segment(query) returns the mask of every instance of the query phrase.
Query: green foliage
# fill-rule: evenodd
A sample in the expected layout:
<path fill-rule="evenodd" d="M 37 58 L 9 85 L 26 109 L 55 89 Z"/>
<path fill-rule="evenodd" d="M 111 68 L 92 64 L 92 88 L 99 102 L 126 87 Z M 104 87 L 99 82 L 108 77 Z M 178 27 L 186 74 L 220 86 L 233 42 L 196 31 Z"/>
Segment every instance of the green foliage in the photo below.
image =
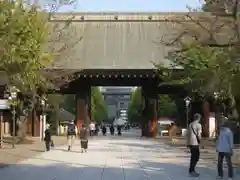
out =
<path fill-rule="evenodd" d="M 95 87 L 94 86 L 91 90 L 91 117 L 93 121 L 99 122 L 99 123 L 108 118 L 108 109 L 103 97 L 103 96 L 100 91 L 99 88 Z"/>
<path fill-rule="evenodd" d="M 143 106 L 142 95 L 141 88 L 137 88 L 136 90 L 135 88 L 135 92 L 134 90 L 131 95 L 131 99 L 130 99 L 131 101 L 128 108 L 128 121 L 133 123 L 140 122 L 142 117 L 141 118 L 142 114 L 142 110 Z"/>
<path fill-rule="evenodd" d="M 73 96 L 57 94 L 49 94 L 47 98 L 47 103 L 48 105 L 45 111 L 46 111 L 47 115 L 47 122 L 51 125 L 51 129 L 55 132 L 57 132 L 57 126 L 58 128 L 60 118 L 59 117 L 60 109 L 64 107 L 65 108 L 67 108 L 69 104 L 71 105 L 72 104 L 67 102 L 69 102 L 69 100 L 67 100 Z M 71 110 L 69 107 L 68 111 L 74 114 L 76 112 L 72 112 L 69 110 Z M 75 105 L 74 103 L 73 105 Z M 74 99 L 74 96 L 73 97 Z"/>
<path fill-rule="evenodd" d="M 172 62 L 172 69 L 177 67 L 181 69 L 179 72 L 164 69 L 162 65 L 156 65 L 159 69 L 161 77 L 168 80 L 164 83 L 173 84 L 181 84 L 188 88 L 189 92 L 194 94 L 203 98 L 210 96 L 215 92 L 219 93 L 218 100 L 223 104 L 228 106 L 228 113 L 233 115 L 237 107 L 238 115 L 240 111 L 240 97 L 238 91 L 239 87 L 236 82 L 239 81 L 239 59 L 240 55 L 239 50 L 240 34 L 239 23 L 240 25 L 239 16 L 239 1 L 229 0 L 230 1 L 218 0 L 206 0 L 202 7 L 201 11 L 213 12 L 212 14 L 208 13 L 210 19 L 208 20 L 201 17 L 197 18 L 194 18 L 195 15 L 187 14 L 185 17 L 189 19 L 193 26 L 187 26 L 184 22 L 180 22 L 183 28 L 183 31 L 176 35 L 172 42 L 162 42 L 166 45 L 181 45 L 177 52 L 171 52 L 167 58 Z M 225 40 L 223 36 L 230 38 Z M 229 37 L 233 35 L 233 38 Z"/>
<path fill-rule="evenodd" d="M 142 98 L 142 95 L 141 88 L 137 88 L 136 90 L 132 92 L 131 97 L 131 101 L 128 108 L 128 119 L 129 121 L 134 123 L 139 122 L 137 123 L 141 122 L 142 118 L 142 111 L 144 107 L 144 102 Z M 174 100 L 169 96 L 167 95 L 159 95 L 158 108 L 158 115 L 162 117 L 172 117 L 176 116 L 177 112 L 177 107 Z"/>
<path fill-rule="evenodd" d="M 91 89 L 91 116 L 92 120 L 93 120 L 100 123 L 101 122 L 108 117 L 108 110 L 106 104 L 102 95 L 99 89 L 100 88 L 95 87 Z M 76 108 L 76 104 L 75 95 L 65 95 L 64 101 L 61 103 L 60 107 L 64 109 L 73 114 L 75 114 Z"/>
<path fill-rule="evenodd" d="M 202 97 L 213 94 L 213 92 L 219 92 L 220 97 L 224 98 L 229 96 L 231 93 L 231 84 L 234 77 L 238 70 L 238 67 L 235 62 L 230 55 L 233 49 L 219 48 L 206 46 L 202 46 L 197 44 L 191 44 L 187 46 L 185 51 L 179 52 L 173 52 L 169 55 L 168 59 L 173 63 L 172 68 L 175 69 L 179 66 L 181 69 L 179 75 L 174 74 L 174 70 L 170 71 L 167 70 L 158 65 L 162 77 L 167 80 L 167 83 L 172 84 L 170 83 L 182 84 L 189 89 L 190 92 L 198 93 Z"/>
<path fill-rule="evenodd" d="M 45 50 L 48 39 L 48 26 L 46 14 L 39 11 L 38 7 L 34 6 L 24 6 L 24 3 L 21 1 L 12 1 L 4 0 L 0 2 L 0 42 L 1 40 L 0 49 L 0 69 L 6 72 L 9 77 L 11 81 L 10 83 L 15 85 L 19 89 L 23 92 L 28 92 L 29 90 L 33 90 L 37 88 L 43 84 L 46 86 L 45 80 L 40 72 L 41 69 L 47 67 L 51 62 L 52 58 L 51 54 L 45 52 Z"/>
<path fill-rule="evenodd" d="M 174 117 L 176 116 L 178 111 L 177 112 L 177 107 L 174 100 L 171 99 L 169 95 L 159 95 L 158 111 L 158 115 L 161 117 Z"/>
<path fill-rule="evenodd" d="M 66 96 L 59 94 L 49 94 L 47 97 L 47 102 L 49 106 L 50 109 L 54 109 L 60 107 L 58 106 L 65 102 L 67 101 L 65 100 L 69 97 L 67 96 Z"/>
<path fill-rule="evenodd" d="M 69 95 L 64 95 L 64 100 L 61 104 L 60 107 L 73 114 L 77 113 L 76 112 L 76 104 L 75 95 L 67 94 Z"/>

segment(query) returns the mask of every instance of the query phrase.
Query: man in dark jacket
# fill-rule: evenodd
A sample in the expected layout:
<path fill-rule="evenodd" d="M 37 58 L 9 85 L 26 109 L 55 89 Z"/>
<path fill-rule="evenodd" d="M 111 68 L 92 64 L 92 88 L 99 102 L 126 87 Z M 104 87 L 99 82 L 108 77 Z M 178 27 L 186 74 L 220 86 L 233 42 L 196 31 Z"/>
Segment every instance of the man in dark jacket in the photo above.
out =
<path fill-rule="evenodd" d="M 118 136 L 121 136 L 122 135 L 121 130 L 121 126 L 119 125 L 117 125 Z"/>
<path fill-rule="evenodd" d="M 111 135 L 114 135 L 114 131 L 115 131 L 113 123 L 110 127 L 110 131 Z"/>
<path fill-rule="evenodd" d="M 105 125 L 103 124 L 102 129 L 102 133 L 104 137 L 106 134 L 107 129 Z"/>
<path fill-rule="evenodd" d="M 70 151 L 74 142 L 74 138 L 76 137 L 76 127 L 74 123 L 74 120 L 72 120 L 68 125 L 67 132 L 68 146 L 68 151 Z"/>

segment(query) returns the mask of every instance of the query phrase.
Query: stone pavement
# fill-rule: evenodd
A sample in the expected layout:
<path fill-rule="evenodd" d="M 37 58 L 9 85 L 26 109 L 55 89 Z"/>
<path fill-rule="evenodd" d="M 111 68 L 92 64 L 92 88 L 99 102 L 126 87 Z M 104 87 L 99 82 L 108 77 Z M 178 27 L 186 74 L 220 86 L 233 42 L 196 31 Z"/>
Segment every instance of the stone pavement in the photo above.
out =
<path fill-rule="evenodd" d="M 206 161 L 217 164 L 216 144 L 215 140 L 207 138 L 203 138 L 201 141 L 201 156 L 202 160 Z M 186 146 L 186 139 L 183 137 L 169 137 L 165 136 L 167 137 L 157 137 L 156 140 L 167 145 L 172 146 L 170 147 L 181 149 L 182 151 L 189 152 L 189 150 Z M 240 169 L 240 150 L 239 145 L 235 145 L 234 151 L 232 159 L 233 165 L 234 167 L 238 167 L 238 172 Z"/>
<path fill-rule="evenodd" d="M 21 162 L 21 163 L 0 169 L 0 179 L 4 180 L 81 180 L 147 180 L 184 180 L 188 179 L 211 180 L 215 179 L 215 165 L 200 161 L 199 165 L 197 170 L 202 174 L 199 178 L 192 178 L 187 175 L 189 155 L 184 152 L 165 145 L 154 140 L 144 139 L 133 137 L 134 133 L 124 133 L 125 136 L 120 137 L 116 136 L 95 137 L 89 141 L 89 151 L 86 153 L 80 153 L 80 148 L 78 140 L 71 151 L 69 153 L 66 146 L 61 146 L 49 152 L 45 152 L 35 157 Z"/>

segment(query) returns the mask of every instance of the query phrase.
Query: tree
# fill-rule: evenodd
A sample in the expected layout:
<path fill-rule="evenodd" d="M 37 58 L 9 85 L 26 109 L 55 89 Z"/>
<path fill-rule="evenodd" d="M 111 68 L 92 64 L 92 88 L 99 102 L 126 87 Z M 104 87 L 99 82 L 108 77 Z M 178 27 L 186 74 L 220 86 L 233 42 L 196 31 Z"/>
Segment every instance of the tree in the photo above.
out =
<path fill-rule="evenodd" d="M 46 14 L 40 11 L 38 7 L 34 6 L 24 6 L 24 3 L 21 1 L 13 1 L 3 0 L 1 2 L 0 11 L 1 15 L 0 24 L 1 37 L 0 52 L 0 69 L 6 72 L 10 80 L 10 84 L 14 85 L 23 92 L 27 92 L 29 91 L 36 90 L 44 80 L 41 75 L 40 70 L 50 65 L 52 59 L 51 54 L 46 52 L 44 49 L 48 41 L 48 24 Z"/>
<path fill-rule="evenodd" d="M 137 88 L 132 92 L 130 100 L 130 103 L 128 107 L 128 120 L 133 123 L 141 123 L 142 118 L 142 112 L 144 104 L 144 103 L 142 99 L 142 95 L 141 88 Z M 168 95 L 159 95 L 158 108 L 158 116 L 165 117 L 175 117 L 177 113 L 177 107 L 174 100 Z"/>
<path fill-rule="evenodd" d="M 103 97 L 103 96 L 100 91 L 98 87 L 93 87 L 91 90 L 91 116 L 92 120 L 93 120 L 99 123 L 103 121 L 108 118 L 108 109 Z"/>
<path fill-rule="evenodd" d="M 53 57 L 54 61 L 52 65 L 53 68 L 57 68 L 58 70 L 54 69 L 52 72 L 52 69 L 44 69 L 44 74 L 51 83 L 53 89 L 62 85 L 62 84 L 66 84 L 79 77 L 75 74 L 80 70 L 60 70 L 65 68 L 65 61 L 71 56 L 73 51 L 76 51 L 75 47 L 82 39 L 82 35 L 75 23 L 72 23 L 75 15 L 71 13 L 65 14 L 58 13 L 59 10 L 66 5 L 68 6 L 71 5 L 74 7 L 76 0 L 71 0 L 67 2 L 57 1 L 51 1 L 51 3 L 44 4 L 45 10 L 48 16 L 49 31 L 48 32 L 48 44 L 46 49 L 50 53 L 54 55 Z"/>
<path fill-rule="evenodd" d="M 71 25 L 72 20 L 75 16 L 69 14 L 67 18 L 61 23 L 52 22 L 52 18 L 59 18 L 55 13 L 62 6 L 61 2 L 48 3 L 47 6 L 43 5 L 49 11 L 44 11 L 36 5 L 26 4 L 26 2 L 20 0 L 14 1 L 2 0 L 0 8 L 1 17 L 0 22 L 1 39 L 0 50 L 0 69 L 6 72 L 10 80 L 10 84 L 16 86 L 22 93 L 37 92 L 39 88 L 42 90 L 47 90 L 52 84 L 51 82 L 59 78 L 60 74 L 52 74 L 52 76 L 48 76 L 41 71 L 51 66 L 53 58 L 55 64 L 58 60 L 67 56 L 72 51 L 74 47 L 82 38 L 77 32 L 75 27 Z M 71 72 L 66 74 L 61 73 L 61 76 L 69 77 L 75 72 Z M 68 4 L 72 4 L 76 1 L 69 1 Z"/>
<path fill-rule="evenodd" d="M 23 128 L 28 116 L 28 113 L 34 109 L 38 104 L 39 95 L 38 94 L 40 88 L 43 94 L 52 84 L 52 80 L 59 77 L 50 77 L 42 73 L 42 70 L 45 69 L 51 65 L 54 57 L 55 61 L 57 56 L 63 55 L 72 50 L 72 47 L 80 40 L 77 35 L 73 42 L 72 42 L 62 40 L 70 36 L 65 33 L 65 28 L 69 27 L 72 17 L 68 19 L 59 26 L 59 24 L 49 23 L 54 13 L 61 5 L 56 2 L 54 5 L 49 5 L 50 9 L 48 12 L 44 12 L 39 6 L 28 4 L 20 0 L 14 1 L 4 0 L 0 2 L 0 38 L 1 42 L 0 47 L 0 70 L 5 71 L 8 76 L 10 81 L 8 85 L 14 85 L 20 90 L 22 95 L 27 96 L 19 100 L 28 102 L 18 102 L 19 114 L 16 116 L 25 116 L 24 120 L 19 122 L 20 126 Z"/>
<path fill-rule="evenodd" d="M 45 13 L 41 12 L 38 7 L 34 6 L 27 6 L 21 1 L 12 1 L 4 0 L 0 2 L 0 37 L 1 41 L 0 48 L 0 69 L 6 73 L 8 77 L 9 81 L 9 85 L 14 85 L 20 90 L 22 94 L 31 92 L 35 92 L 45 81 L 40 72 L 42 68 L 48 67 L 51 63 L 51 54 L 45 51 L 45 48 L 48 41 L 48 22 Z M 26 104 L 21 100 L 25 100 L 20 98 L 21 102 L 17 103 L 17 110 L 18 114 L 16 116 L 19 123 L 18 123 L 21 136 L 24 137 L 25 135 L 23 128 L 27 119 L 29 107 L 35 107 L 33 106 L 23 106 Z"/>
<path fill-rule="evenodd" d="M 58 128 L 59 124 L 59 115 L 60 109 L 62 104 L 67 101 L 68 96 L 66 96 L 58 94 L 49 94 L 47 98 L 47 105 L 46 109 L 47 117 L 47 122 L 52 125 L 52 130 L 57 133 Z"/>
<path fill-rule="evenodd" d="M 172 117 L 176 117 L 177 113 L 177 107 L 174 100 L 172 100 L 172 98 L 168 95 L 159 95 L 158 112 L 158 116 L 163 117 L 167 117 L 171 118 Z"/>
<path fill-rule="evenodd" d="M 64 100 L 61 104 L 60 107 L 73 114 L 77 113 L 76 112 L 76 102 L 75 95 L 69 94 L 67 95 L 63 95 L 65 96 Z"/>
<path fill-rule="evenodd" d="M 168 83 L 174 83 L 183 84 L 192 94 L 196 94 L 202 98 L 206 98 L 213 95 L 214 91 L 219 93 L 219 98 L 223 100 L 227 99 L 231 99 L 231 108 L 235 107 L 236 98 L 233 91 L 234 80 L 239 73 L 239 63 L 238 61 L 239 57 L 240 33 L 239 29 L 240 25 L 239 18 L 239 1 L 235 1 L 231 4 L 227 4 L 228 10 L 225 9 L 224 12 L 218 12 L 223 6 L 217 3 L 217 5 L 209 4 L 209 0 L 204 9 L 212 9 L 212 13 L 188 13 L 182 18 L 190 20 L 188 21 L 180 21 L 176 23 L 180 28 L 181 30 L 177 35 L 175 34 L 172 39 L 161 41 L 162 44 L 179 49 L 169 53 L 168 58 L 171 62 L 173 70 L 174 69 L 181 67 L 181 71 L 177 73 L 170 70 L 166 70 L 163 66 L 158 65 L 162 76 L 166 79 L 168 79 Z M 230 11 L 229 7 L 233 8 Z M 214 8 L 218 9 L 216 12 Z"/>
<path fill-rule="evenodd" d="M 135 89 L 132 93 L 130 98 L 130 102 L 128 108 L 128 121 L 132 123 L 140 123 L 142 119 L 142 105 L 143 107 L 142 99 L 142 93 L 141 88 L 139 88 Z"/>

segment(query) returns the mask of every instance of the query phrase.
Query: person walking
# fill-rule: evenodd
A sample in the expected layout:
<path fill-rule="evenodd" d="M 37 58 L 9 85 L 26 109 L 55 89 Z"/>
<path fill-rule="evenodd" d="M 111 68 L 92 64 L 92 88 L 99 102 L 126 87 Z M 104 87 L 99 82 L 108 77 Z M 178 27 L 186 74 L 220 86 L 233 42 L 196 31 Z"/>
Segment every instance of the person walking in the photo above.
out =
<path fill-rule="evenodd" d="M 117 125 L 118 136 L 121 136 L 122 135 L 121 130 L 121 126 L 119 125 Z"/>
<path fill-rule="evenodd" d="M 45 143 L 46 151 L 50 151 L 50 147 L 52 142 L 52 137 L 50 129 L 50 127 L 47 123 L 46 128 L 46 129 L 44 133 L 44 139 Z"/>
<path fill-rule="evenodd" d="M 90 136 L 94 136 L 95 132 L 95 125 L 92 121 L 89 126 L 90 132 Z"/>
<path fill-rule="evenodd" d="M 233 152 L 234 143 L 233 142 L 233 133 L 230 129 L 226 121 L 227 121 L 227 117 L 220 128 L 220 132 L 218 137 L 216 146 L 216 150 L 218 153 L 218 163 L 217 167 L 218 171 L 218 179 L 223 179 L 223 159 L 225 158 L 228 168 L 228 176 L 229 180 L 232 180 L 233 176 L 232 158 Z"/>
<path fill-rule="evenodd" d="M 76 127 L 74 123 L 74 120 L 73 120 L 68 124 L 67 131 L 68 146 L 68 151 L 70 151 L 73 145 L 75 137 L 76 137 Z"/>
<path fill-rule="evenodd" d="M 99 125 L 97 124 L 95 124 L 95 136 L 98 136 L 99 130 Z"/>
<path fill-rule="evenodd" d="M 81 130 L 80 132 L 80 136 L 81 150 L 82 154 L 84 151 L 87 152 L 88 146 L 88 131 L 85 125 L 83 125 Z"/>
<path fill-rule="evenodd" d="M 197 112 L 194 116 L 193 122 L 189 124 L 187 138 L 187 144 L 190 150 L 191 155 L 190 160 L 189 175 L 193 177 L 198 177 L 199 175 L 200 174 L 195 171 L 195 168 L 199 160 L 200 155 L 200 151 L 199 147 L 201 138 L 202 131 L 202 127 L 200 123 L 201 117 L 202 116 L 198 113 Z"/>
<path fill-rule="evenodd" d="M 102 126 L 102 132 L 103 136 L 106 136 L 107 129 L 104 123 Z"/>
<path fill-rule="evenodd" d="M 109 127 L 111 135 L 115 135 L 114 134 L 115 129 L 113 124 L 111 124 L 110 129 Z"/>

